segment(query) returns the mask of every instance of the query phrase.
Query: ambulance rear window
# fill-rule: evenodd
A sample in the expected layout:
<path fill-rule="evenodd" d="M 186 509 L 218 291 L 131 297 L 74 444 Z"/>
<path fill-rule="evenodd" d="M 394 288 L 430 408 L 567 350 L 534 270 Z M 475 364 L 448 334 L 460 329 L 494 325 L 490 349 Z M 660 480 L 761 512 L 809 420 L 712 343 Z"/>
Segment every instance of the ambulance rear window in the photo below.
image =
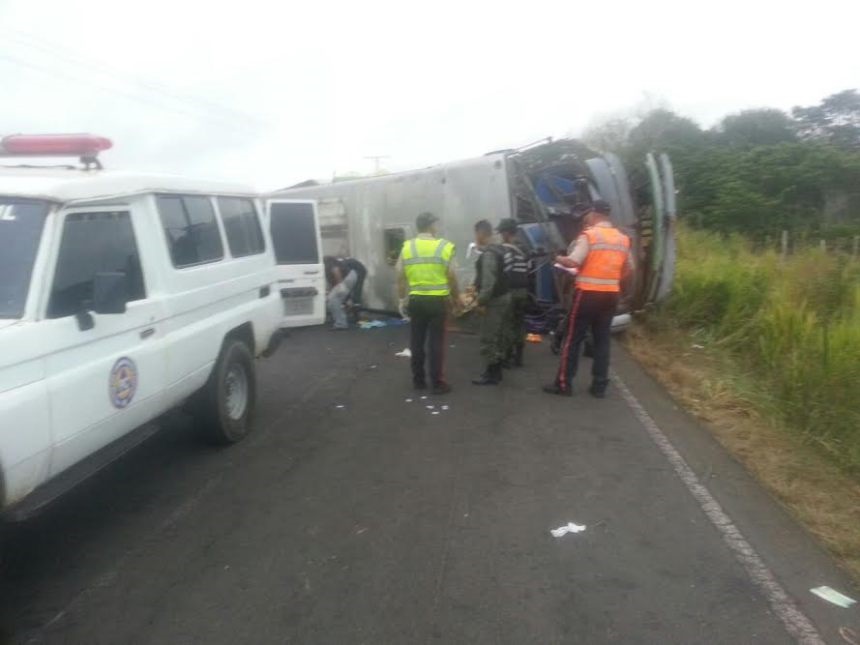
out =
<path fill-rule="evenodd" d="M 271 207 L 271 234 L 278 264 L 284 265 L 295 264 L 316 264 L 320 262 L 316 225 L 313 206 L 307 203 L 273 203 Z"/>

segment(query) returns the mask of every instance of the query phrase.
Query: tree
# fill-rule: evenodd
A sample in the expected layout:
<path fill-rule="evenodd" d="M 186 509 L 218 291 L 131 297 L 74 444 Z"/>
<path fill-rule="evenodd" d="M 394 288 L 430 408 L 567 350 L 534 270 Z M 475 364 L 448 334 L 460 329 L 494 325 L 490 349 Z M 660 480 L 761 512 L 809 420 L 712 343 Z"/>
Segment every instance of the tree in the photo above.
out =
<path fill-rule="evenodd" d="M 647 114 L 638 125 L 631 130 L 629 137 L 631 148 L 635 151 L 643 153 L 654 150 L 686 150 L 701 146 L 704 142 L 704 134 L 699 125 L 689 118 L 683 117 L 667 109 L 656 109 Z"/>
<path fill-rule="evenodd" d="M 860 150 L 860 93 L 855 89 L 849 89 L 832 95 L 826 98 L 817 106 L 793 108 L 792 113 L 802 139 L 821 141 L 849 149 Z"/>
<path fill-rule="evenodd" d="M 760 145 L 771 145 L 796 141 L 797 137 L 792 120 L 787 114 L 780 110 L 770 108 L 746 110 L 732 115 L 726 116 L 715 130 L 719 140 L 730 145 L 741 147 L 750 147 Z"/>
<path fill-rule="evenodd" d="M 588 127 L 583 134 L 582 139 L 590 147 L 602 152 L 612 152 L 622 155 L 626 150 L 628 145 L 630 133 L 634 126 L 632 120 L 627 118 L 613 118 Z"/>

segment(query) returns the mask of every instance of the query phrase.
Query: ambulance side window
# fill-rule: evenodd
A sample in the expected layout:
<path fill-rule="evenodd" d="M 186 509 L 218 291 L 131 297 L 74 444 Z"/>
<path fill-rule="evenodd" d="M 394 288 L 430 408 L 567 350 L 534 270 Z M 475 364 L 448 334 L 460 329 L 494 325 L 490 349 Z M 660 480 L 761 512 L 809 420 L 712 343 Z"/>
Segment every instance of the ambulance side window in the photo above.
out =
<path fill-rule="evenodd" d="M 47 315 L 50 319 L 73 315 L 88 307 L 93 298 L 93 282 L 96 274 L 103 272 L 121 272 L 126 274 L 128 287 L 128 301 L 145 299 L 146 293 L 139 255 L 129 212 L 125 211 L 107 212 L 74 212 L 67 215 L 63 227 L 62 237 Z"/>
<path fill-rule="evenodd" d="M 224 256 L 223 244 L 212 204 L 209 198 L 201 196 L 159 195 L 157 199 L 158 209 L 167 240 L 174 267 L 181 268 L 222 260 Z"/>
<path fill-rule="evenodd" d="M 224 227 L 230 251 L 233 257 L 242 257 L 261 253 L 265 250 L 265 246 L 262 231 L 254 202 L 248 198 L 218 197 L 218 207 Z"/>

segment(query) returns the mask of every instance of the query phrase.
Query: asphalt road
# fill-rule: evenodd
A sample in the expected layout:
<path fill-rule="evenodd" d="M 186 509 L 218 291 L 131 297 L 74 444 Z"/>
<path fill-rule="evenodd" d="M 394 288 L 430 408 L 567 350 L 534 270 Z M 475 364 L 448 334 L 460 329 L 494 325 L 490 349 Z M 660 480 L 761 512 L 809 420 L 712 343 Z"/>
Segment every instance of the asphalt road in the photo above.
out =
<path fill-rule="evenodd" d="M 449 377 L 456 390 L 445 398 L 421 400 L 410 391 L 407 361 L 393 355 L 405 346 L 405 328 L 333 333 L 319 329 L 297 331 L 274 358 L 260 364 L 260 393 L 256 432 L 240 445 L 220 450 L 200 446 L 183 418 L 166 423 L 162 432 L 34 519 L 9 530 L 0 588 L 5 639 L 13 643 L 133 644 L 404 643 L 744 643 L 841 642 L 839 627 L 860 628 L 857 609 L 840 609 L 809 594 L 810 588 L 824 583 L 856 595 L 835 565 L 706 433 L 678 409 L 619 349 L 614 365 L 622 382 L 605 401 L 548 397 L 539 391 L 555 367 L 546 345 L 528 347 L 527 368 L 513 372 L 499 388 L 476 388 L 467 382 L 476 371 L 477 339 L 463 335 L 450 336 Z M 687 461 L 671 461 L 655 441 L 654 427 Z M 585 532 L 554 538 L 549 530 L 572 522 L 587 525 Z M 702 489 L 725 513 L 715 526 L 714 506 L 703 508 Z M 686 464 L 702 491 L 680 477 Z M 726 535 L 727 526 L 740 530 L 742 543 Z M 807 621 L 813 631 L 799 637 L 796 626 Z M 738 545 L 754 551 L 746 561 Z"/>

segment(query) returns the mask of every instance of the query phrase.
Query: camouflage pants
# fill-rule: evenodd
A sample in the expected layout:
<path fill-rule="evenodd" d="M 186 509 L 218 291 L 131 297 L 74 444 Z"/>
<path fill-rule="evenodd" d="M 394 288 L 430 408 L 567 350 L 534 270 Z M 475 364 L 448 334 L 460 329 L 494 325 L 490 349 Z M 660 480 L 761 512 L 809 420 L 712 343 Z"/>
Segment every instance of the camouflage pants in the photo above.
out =
<path fill-rule="evenodd" d="M 510 292 L 511 303 L 509 309 L 505 329 L 504 338 L 506 357 L 512 354 L 516 346 L 524 344 L 526 332 L 525 317 L 529 300 L 528 291 L 525 289 L 512 289 Z"/>
<path fill-rule="evenodd" d="M 506 343 L 507 325 L 510 314 L 510 296 L 507 294 L 493 299 L 486 305 L 486 311 L 481 318 L 480 331 L 480 355 L 486 366 L 502 362 L 506 357 L 507 347 Z"/>

